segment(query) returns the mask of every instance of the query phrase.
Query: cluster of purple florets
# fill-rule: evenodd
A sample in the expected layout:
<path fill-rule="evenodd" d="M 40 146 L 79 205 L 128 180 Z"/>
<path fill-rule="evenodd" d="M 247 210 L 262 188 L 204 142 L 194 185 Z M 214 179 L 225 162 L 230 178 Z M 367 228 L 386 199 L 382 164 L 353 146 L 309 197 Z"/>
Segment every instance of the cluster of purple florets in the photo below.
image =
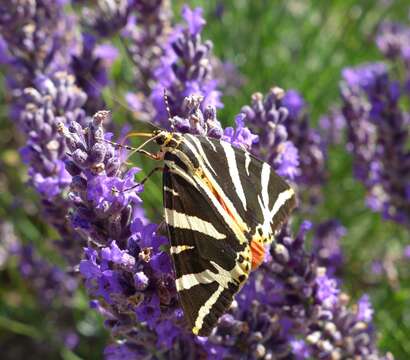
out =
<path fill-rule="evenodd" d="M 254 272 L 232 306 L 208 338 L 195 337 L 187 329 L 176 291 L 171 261 L 167 250 L 168 240 L 160 231 L 160 225 L 147 220 L 140 195 L 145 189 L 135 179 L 138 168 L 128 168 L 123 150 L 109 142 L 114 136 L 105 130 L 115 128 L 109 113 L 101 110 L 105 105 L 101 93 L 108 84 L 108 68 L 117 52 L 101 43 L 115 33 L 122 38 L 134 63 L 137 92 L 125 95 L 132 110 L 166 129 L 173 125 L 177 131 L 220 138 L 248 151 L 267 162 L 302 193 L 308 191 L 314 205 L 326 176 L 327 145 L 320 133 L 311 126 L 305 101 L 299 93 L 274 87 L 265 94 L 254 93 L 249 104 L 238 110 L 234 127 L 222 128 L 216 110 L 222 106 L 220 84 L 214 76 L 212 42 L 202 40 L 201 32 L 205 23 L 201 9 L 182 8 L 183 23 L 173 26 L 168 1 L 119 1 L 112 6 L 101 1 L 96 8 L 84 8 L 81 19 L 63 12 L 64 1 L 26 1 L 8 0 L 0 8 L 0 60 L 11 70 L 6 82 L 12 94 L 11 117 L 27 140 L 20 153 L 28 168 L 29 182 L 39 194 L 45 218 L 60 234 L 59 247 L 64 258 L 79 271 L 91 300 L 89 305 L 103 316 L 113 339 L 105 350 L 106 359 L 171 358 L 189 359 L 198 358 L 288 359 L 327 358 L 389 359 L 378 353 L 369 298 L 365 294 L 353 308 L 336 278 L 344 261 L 339 241 L 347 233 L 339 222 L 330 220 L 313 227 L 313 251 L 306 250 L 305 239 L 313 225 L 305 220 L 294 234 L 288 224 L 282 229 L 259 270 Z M 344 70 L 341 88 L 344 118 L 348 130 L 349 146 L 355 160 L 355 175 L 369 188 L 368 205 L 388 218 L 406 224 L 410 223 L 410 162 L 406 144 L 409 115 L 400 108 L 400 97 L 409 91 L 409 76 L 405 84 L 392 80 L 384 63 Z M 78 271 L 67 272 L 39 261 L 30 248 L 21 247 L 22 274 L 33 281 L 33 286 L 51 289 L 38 295 L 46 302 L 57 296 L 69 297 L 77 286 Z M 389 24 L 381 30 L 376 42 L 384 54 L 394 60 L 401 59 L 409 72 L 409 30 Z M 323 119 L 322 128 L 340 130 L 340 112 Z M 81 21 L 86 32 L 80 35 L 70 30 Z M 172 120 L 168 115 L 164 100 L 164 88 L 167 92 Z M 43 283 L 35 275 L 34 266 L 44 274 Z"/>
<path fill-rule="evenodd" d="M 410 116 L 403 103 L 409 94 L 410 62 L 410 33 L 409 29 L 399 25 L 386 23 L 381 26 L 376 42 L 379 48 L 397 67 L 401 67 L 406 76 L 404 81 L 395 80 L 389 73 L 387 63 L 381 62 L 362 65 L 355 68 L 348 68 L 343 71 L 343 81 L 341 85 L 341 91 L 343 102 L 343 114 L 346 120 L 348 135 L 348 149 L 353 153 L 354 161 L 354 171 L 356 178 L 363 182 L 368 190 L 367 203 L 371 209 L 382 214 L 384 218 L 395 221 L 401 224 L 408 226 L 410 222 L 410 153 L 407 145 L 409 120 Z"/>

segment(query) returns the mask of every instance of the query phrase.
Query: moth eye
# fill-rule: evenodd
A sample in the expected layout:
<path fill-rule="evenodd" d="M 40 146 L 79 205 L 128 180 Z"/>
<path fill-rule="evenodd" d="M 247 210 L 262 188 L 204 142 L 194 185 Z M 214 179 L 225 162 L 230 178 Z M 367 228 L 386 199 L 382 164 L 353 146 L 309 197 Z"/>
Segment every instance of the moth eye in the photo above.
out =
<path fill-rule="evenodd" d="M 241 283 L 242 282 L 246 280 L 246 276 L 242 274 L 242 275 L 239 276 L 238 279 Z"/>

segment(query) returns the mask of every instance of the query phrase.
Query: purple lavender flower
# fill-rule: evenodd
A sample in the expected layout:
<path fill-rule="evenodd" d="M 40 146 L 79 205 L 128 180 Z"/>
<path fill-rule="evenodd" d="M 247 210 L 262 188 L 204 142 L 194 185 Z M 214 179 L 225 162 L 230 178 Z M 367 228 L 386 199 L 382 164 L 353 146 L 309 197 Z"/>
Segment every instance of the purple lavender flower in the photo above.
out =
<path fill-rule="evenodd" d="M 42 259 L 35 251 L 32 246 L 21 246 L 16 251 L 17 256 L 18 254 L 19 265 L 22 276 L 27 280 L 30 285 L 38 294 L 38 298 L 42 303 L 44 307 L 50 306 L 53 301 L 65 302 L 69 303 L 73 294 L 77 287 L 77 281 L 67 273 L 63 271 L 58 267 L 50 264 Z"/>
<path fill-rule="evenodd" d="M 280 175 L 291 180 L 295 179 L 299 174 L 299 157 L 298 150 L 288 138 L 288 134 L 285 122 L 288 115 L 288 110 L 281 105 L 281 101 L 284 95 L 284 91 L 279 88 L 272 88 L 265 98 L 261 93 L 256 93 L 252 95 L 252 102 L 250 106 L 244 106 L 241 111 L 245 124 L 249 126 L 251 131 L 258 135 L 258 142 L 253 146 L 251 151 L 261 159 L 269 163 L 276 171 Z"/>
<path fill-rule="evenodd" d="M 207 106 L 203 112 L 201 109 L 203 102 L 203 96 L 192 95 L 185 98 L 182 107 L 185 117 L 175 116 L 169 120 L 170 122 L 178 132 L 184 133 L 188 133 L 206 136 L 224 140 L 229 142 L 235 146 L 249 151 L 254 143 L 257 142 L 258 136 L 253 134 L 245 125 L 243 120 L 244 116 L 243 114 L 239 114 L 235 119 L 236 127 L 230 127 L 223 129 L 216 115 L 216 108 L 212 106 Z"/>
<path fill-rule="evenodd" d="M 402 59 L 407 66 L 410 71 L 410 27 L 404 25 L 404 24 L 388 22 L 383 22 L 379 27 L 377 35 L 375 41 L 379 49 L 382 53 L 386 57 L 394 60 L 398 58 Z"/>
<path fill-rule="evenodd" d="M 81 244 L 81 239 L 71 228 L 66 220 L 70 202 L 62 195 L 72 179 L 66 171 L 63 162 L 65 155 L 65 143 L 57 133 L 56 122 L 81 121 L 86 117 L 82 107 L 87 97 L 75 84 L 75 79 L 64 70 L 68 70 L 71 51 L 76 48 L 75 37 L 72 32 L 73 18 L 65 15 L 62 1 L 21 2 L 11 0 L 1 4 L 0 33 L 7 45 L 7 66 L 11 70 L 8 74 L 6 83 L 12 96 L 12 101 L 10 115 L 27 138 L 26 146 L 21 150 L 22 159 L 29 167 L 29 182 L 41 193 L 44 217 L 60 232 L 62 239 L 57 243 L 65 256 L 73 264 L 78 263 L 80 253 L 76 250 Z"/>
<path fill-rule="evenodd" d="M 184 7 L 182 15 L 187 25 L 185 26 L 176 26 L 169 37 L 168 44 L 160 60 L 160 64 L 155 73 L 157 83 L 151 94 L 151 100 L 157 112 L 156 118 L 156 122 L 165 128 L 169 127 L 168 115 L 164 104 L 163 93 L 165 88 L 168 93 L 169 103 L 172 116 L 186 117 L 184 106 L 184 100 L 187 96 L 194 95 L 203 97 L 202 106 L 203 111 L 209 106 L 218 108 L 222 106 L 220 99 L 220 92 L 216 90 L 217 86 L 217 82 L 212 78 L 212 69 L 210 61 L 210 55 L 212 48 L 212 44 L 210 41 L 202 42 L 200 31 L 202 28 L 204 20 L 202 19 L 200 10 L 191 10 L 187 7 Z"/>
<path fill-rule="evenodd" d="M 360 300 L 357 310 L 347 307 L 347 298 L 340 290 L 336 281 L 327 274 L 325 268 L 317 267 L 317 262 L 314 255 L 308 253 L 304 248 L 305 235 L 312 225 L 304 221 L 297 236 L 293 237 L 287 228 L 283 229 L 276 242 L 271 248 L 272 260 L 264 264 L 257 272 L 253 273 L 248 283 L 238 295 L 235 304 L 228 313 L 221 318 L 215 331 L 206 339 L 200 340 L 210 357 L 221 359 L 226 358 L 258 358 L 297 359 L 338 357 L 342 358 L 357 355 L 377 359 L 391 359 L 378 354 L 375 345 L 375 333 L 371 321 L 371 312 L 368 298 L 364 297 Z"/>
<path fill-rule="evenodd" d="M 356 68 L 348 68 L 343 71 L 343 81 L 341 85 L 341 91 L 343 102 L 343 113 L 346 119 L 349 139 L 348 148 L 354 156 L 354 175 L 365 184 L 368 190 L 367 204 L 373 210 L 381 213 L 385 219 L 390 219 L 402 224 L 410 224 L 409 190 L 410 186 L 410 155 L 406 147 L 406 141 L 408 133 L 409 114 L 400 108 L 400 99 L 403 94 L 398 81 L 391 80 L 387 71 L 387 66 L 382 63 L 374 63 L 360 66 Z"/>
<path fill-rule="evenodd" d="M 343 262 L 343 256 L 340 241 L 346 234 L 346 229 L 336 220 L 329 220 L 316 225 L 315 234 L 313 238 L 313 251 L 317 256 L 319 265 L 327 268 L 328 273 L 335 275 L 341 267 Z"/>
<path fill-rule="evenodd" d="M 78 247 L 82 246 L 78 235 L 74 233 L 67 221 L 67 214 L 70 206 L 69 201 L 62 194 L 71 182 L 71 177 L 65 168 L 64 161 L 66 148 L 64 141 L 59 135 L 57 129 L 57 122 L 65 123 L 74 120 L 81 122 L 85 121 L 85 114 L 81 107 L 86 98 L 79 88 L 75 86 L 73 77 L 63 72 L 57 72 L 50 78 L 40 77 L 35 80 L 35 87 L 26 88 L 23 94 L 18 100 L 18 106 L 16 106 L 16 115 L 20 127 L 27 135 L 27 143 L 21 150 L 22 159 L 29 167 L 28 171 L 30 178 L 29 182 L 38 191 L 42 198 L 43 211 L 47 219 L 60 232 L 62 239 L 56 243 L 73 265 L 79 260 Z"/>
<path fill-rule="evenodd" d="M 308 346 L 305 341 L 301 339 L 297 340 L 290 340 L 290 344 L 292 351 L 293 354 L 297 360 L 302 359 L 308 359 L 310 355 L 310 352 Z"/>
<path fill-rule="evenodd" d="M 370 302 L 369 297 L 369 296 L 365 294 L 359 300 L 357 306 L 357 318 L 359 321 L 363 321 L 369 324 L 372 320 L 373 315 L 374 311 Z"/>
<path fill-rule="evenodd" d="M 253 94 L 251 106 L 243 106 L 241 112 L 244 116 L 245 124 L 249 126 L 251 131 L 259 136 L 257 143 L 253 146 L 252 151 L 255 155 L 269 163 L 279 175 L 296 182 L 302 187 L 306 188 L 306 192 L 311 204 L 318 203 L 320 196 L 320 186 L 325 178 L 326 145 L 318 131 L 310 127 L 308 117 L 306 113 L 306 104 L 302 97 L 295 91 L 291 90 L 285 94 L 284 90 L 274 87 L 265 97 L 260 93 Z"/>
<path fill-rule="evenodd" d="M 310 324 L 310 330 L 306 338 L 306 342 L 309 346 L 310 354 L 313 358 L 350 358 L 383 359 L 388 360 L 394 357 L 390 354 L 382 355 L 377 351 L 374 327 L 371 325 L 371 312 L 368 301 L 363 298 L 359 301 L 358 311 L 348 307 L 349 297 L 343 293 L 339 295 L 338 301 L 330 306 L 323 304 L 318 307 L 316 315 L 318 319 Z"/>
<path fill-rule="evenodd" d="M 99 0 L 95 2 L 94 7 L 87 7 L 82 10 L 82 20 L 86 26 L 87 26 L 102 37 L 108 37 L 113 35 L 126 26 L 134 1 L 122 0 L 111 1 L 109 0 Z"/>
<path fill-rule="evenodd" d="M 223 138 L 224 139 L 230 142 L 237 147 L 241 147 L 249 151 L 254 143 L 256 143 L 258 139 L 258 135 L 253 135 L 248 128 L 244 126 L 244 122 L 245 114 L 240 114 L 235 117 L 236 128 L 231 127 L 225 128 Z"/>
<path fill-rule="evenodd" d="M 316 292 L 316 299 L 327 308 L 331 308 L 337 304 L 339 292 L 336 281 L 328 276 L 323 268 L 321 268 L 319 273 L 316 277 L 316 283 L 317 287 Z"/>
<path fill-rule="evenodd" d="M 82 36 L 82 49 L 80 53 L 72 56 L 71 68 L 76 80 L 77 85 L 87 94 L 87 100 L 83 108 L 89 113 L 94 113 L 104 107 L 104 103 L 102 99 L 102 89 L 109 84 L 108 75 L 108 68 L 118 55 L 118 50 L 112 46 L 108 45 L 97 45 L 97 39 L 91 34 L 84 33 Z"/>
<path fill-rule="evenodd" d="M 167 242 L 166 238 L 156 234 L 157 226 L 139 218 L 141 201 L 137 194 L 142 191 L 142 187 L 135 182 L 134 176 L 138 169 L 134 168 L 126 172 L 122 170 L 118 151 L 104 140 L 103 122 L 110 116 L 107 112 L 98 112 L 89 123 L 83 126 L 74 121 L 68 128 L 61 124 L 60 131 L 66 140 L 70 153 L 66 166 L 73 177 L 71 197 L 75 207 L 71 218 L 73 226 L 85 237 L 89 239 L 89 245 L 85 250 L 85 259 L 80 262 L 80 271 L 85 278 L 90 295 L 102 300 L 95 307 L 107 317 L 106 324 L 118 338 L 128 339 L 126 347 L 109 346 L 106 351 L 111 356 L 133 348 L 137 355 L 140 350 L 148 353 L 153 352 L 157 342 L 167 350 L 173 345 L 171 338 L 166 339 L 166 331 L 172 331 L 175 335 L 182 331 L 183 319 L 176 315 L 179 308 L 170 259 L 162 249 Z M 145 336 L 154 339 L 154 343 L 147 342 Z"/>
<path fill-rule="evenodd" d="M 379 49 L 384 56 L 398 64 L 400 68 L 404 67 L 403 72 L 405 76 L 403 80 L 404 90 L 408 95 L 410 91 L 410 27 L 400 23 L 384 22 L 379 27 L 375 41 Z"/>
<path fill-rule="evenodd" d="M 31 80 L 36 76 L 38 72 L 49 73 L 64 68 L 67 64 L 69 58 L 69 54 L 73 45 L 73 36 L 69 29 L 72 27 L 71 20 L 68 16 L 64 16 L 62 3 L 58 1 L 53 1 L 45 0 L 40 2 L 11 0 L 5 0 L 0 6 L 0 33 L 7 45 L 7 55 L 14 58 L 12 66 L 15 68 L 14 77 L 8 84 L 14 83 L 13 88 L 19 87 L 22 88 L 31 84 Z"/>
<path fill-rule="evenodd" d="M 188 26 L 189 31 L 191 35 L 196 35 L 200 33 L 201 33 L 203 28 L 206 23 L 205 19 L 203 17 L 203 9 L 201 8 L 190 9 L 187 5 L 184 5 L 182 9 L 182 15 L 186 22 Z"/>
<path fill-rule="evenodd" d="M 15 247 L 13 252 L 17 259 L 21 275 L 25 279 L 29 289 L 34 293 L 35 298 L 46 318 L 46 322 L 53 323 L 53 331 L 51 335 L 50 344 L 54 342 L 65 345 L 71 349 L 75 348 L 79 342 L 79 337 L 75 329 L 75 320 L 73 316 L 72 307 L 73 296 L 79 283 L 72 273 L 63 270 L 59 267 L 51 263 L 42 257 L 36 252 L 32 246 L 27 246 L 20 244 Z"/>
<path fill-rule="evenodd" d="M 288 90 L 283 98 L 282 105 L 289 110 L 289 114 L 285 121 L 285 125 L 287 130 L 289 139 L 296 147 L 299 153 L 300 171 L 299 178 L 297 181 L 309 187 L 309 191 L 313 191 L 311 187 L 321 185 L 325 179 L 325 172 L 326 152 L 325 143 L 317 130 L 312 128 L 309 123 L 310 121 L 306 111 L 306 105 L 304 100 L 298 92 L 294 90 Z"/>
<path fill-rule="evenodd" d="M 326 144 L 326 146 L 335 145 L 341 144 L 342 142 L 345 126 L 346 127 L 345 119 L 339 108 L 332 108 L 329 113 L 324 116 L 320 118 L 319 123 L 320 130 L 323 140 Z"/>
<path fill-rule="evenodd" d="M 164 0 L 153 1 L 147 0 L 139 0 L 134 2 L 133 8 L 135 11 L 129 16 L 127 25 L 121 33 L 123 37 L 127 50 L 134 65 L 133 69 L 134 73 L 133 87 L 137 92 L 127 94 L 126 99 L 128 104 L 134 113 L 136 118 L 150 121 L 155 114 L 155 110 L 149 100 L 149 97 L 155 85 L 155 70 L 160 64 L 160 60 L 164 53 L 164 44 L 166 44 L 168 35 L 171 30 L 171 16 L 172 14 L 169 2 Z"/>

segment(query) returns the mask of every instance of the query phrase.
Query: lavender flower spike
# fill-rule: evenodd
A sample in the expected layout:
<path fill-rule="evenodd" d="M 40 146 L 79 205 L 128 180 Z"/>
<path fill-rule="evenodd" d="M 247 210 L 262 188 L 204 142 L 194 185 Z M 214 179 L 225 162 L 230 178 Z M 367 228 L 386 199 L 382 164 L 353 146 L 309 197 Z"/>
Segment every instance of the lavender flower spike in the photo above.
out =
<path fill-rule="evenodd" d="M 124 27 L 127 23 L 128 17 L 129 16 L 133 5 L 133 1 L 123 0 L 118 0 L 114 1 L 108 0 L 99 0 L 95 2 L 94 7 L 92 7 L 83 9 L 82 15 L 82 19 L 84 23 L 101 37 L 108 37 L 114 34 Z"/>
<path fill-rule="evenodd" d="M 57 134 L 56 122 L 67 122 L 75 119 L 80 122 L 86 117 L 82 108 L 87 96 L 75 85 L 75 79 L 67 73 L 71 48 L 75 48 L 75 38 L 69 28 L 72 19 L 64 14 L 62 1 L 39 1 L 41 2 L 6 0 L 0 6 L 0 33 L 6 44 L 5 62 L 9 70 L 6 83 L 12 96 L 12 101 L 10 115 L 20 130 L 25 134 L 27 142 L 21 151 L 23 161 L 28 165 L 29 181 L 40 194 L 44 216 L 60 232 L 62 239 L 58 244 L 69 262 L 75 264 L 79 262 L 77 247 L 81 245 L 81 239 L 70 227 L 66 220 L 69 204 L 63 193 L 71 179 L 64 166 L 65 146 L 63 139 Z"/>
<path fill-rule="evenodd" d="M 255 133 L 259 136 L 258 141 L 252 148 L 252 152 L 258 157 L 271 165 L 279 175 L 291 180 L 295 179 L 300 174 L 299 163 L 299 156 L 298 151 L 293 142 L 288 139 L 288 132 L 285 123 L 288 116 L 288 110 L 282 106 L 282 99 L 286 93 L 281 89 L 275 86 L 265 97 L 260 93 L 256 93 L 252 95 L 252 102 L 250 106 L 245 106 L 240 110 L 243 115 L 243 122 Z"/>
<path fill-rule="evenodd" d="M 125 38 L 128 51 L 135 67 L 135 87 L 139 93 L 145 97 L 150 95 L 154 84 L 154 74 L 155 70 L 159 65 L 160 60 L 164 52 L 164 44 L 166 44 L 168 35 L 171 30 L 171 15 L 170 2 L 166 0 L 153 1 L 147 0 L 134 1 L 133 8 L 135 10 L 129 18 L 126 26 L 122 32 L 123 37 Z M 135 100 L 136 94 L 129 94 L 128 97 L 133 97 Z M 138 102 L 142 106 L 146 105 L 142 102 Z"/>
<path fill-rule="evenodd" d="M 364 65 L 356 68 L 348 68 L 343 71 L 343 81 L 341 85 L 341 91 L 343 102 L 343 111 L 347 124 L 349 142 L 348 147 L 354 157 L 354 169 L 356 178 L 362 181 L 368 189 L 367 203 L 370 208 L 382 214 L 385 219 L 390 219 L 407 226 L 410 224 L 410 153 L 406 146 L 408 135 L 409 114 L 401 109 L 400 100 L 403 95 L 399 82 L 390 79 L 386 65 L 382 63 Z"/>
<path fill-rule="evenodd" d="M 201 15 L 201 11 L 197 9 L 192 11 L 188 7 L 184 7 L 182 15 L 186 23 L 186 26 L 174 27 L 173 32 L 169 36 L 168 44 L 161 59 L 161 62 L 155 72 L 157 83 L 151 95 L 151 99 L 157 113 L 156 118 L 156 122 L 165 128 L 169 127 L 168 116 L 163 100 L 163 92 L 165 88 L 168 92 L 168 95 L 171 114 L 185 118 L 184 107 L 184 98 L 191 95 L 203 96 L 202 110 L 204 110 L 209 106 L 218 108 L 222 106 L 220 99 L 220 92 L 216 89 L 217 83 L 213 78 L 210 57 L 212 46 L 210 41 L 202 42 L 200 34 L 204 21 Z"/>
<path fill-rule="evenodd" d="M 74 122 L 67 127 L 61 124 L 60 131 L 66 140 L 70 155 L 65 166 L 73 177 L 70 196 L 74 205 L 74 211 L 71 217 L 72 226 L 90 241 L 84 251 L 84 259 L 80 264 L 80 271 L 86 280 L 86 285 L 90 294 L 95 300 L 91 305 L 106 317 L 106 326 L 112 330 L 114 336 L 126 342 L 123 347 L 111 346 L 106 349 L 106 354 L 109 359 L 124 351 L 133 351 L 135 355 L 154 353 L 156 346 L 163 346 L 167 352 L 173 345 L 173 340 L 182 332 L 180 325 L 184 322 L 178 312 L 179 309 L 169 255 L 162 251 L 162 247 L 168 240 L 156 234 L 157 225 L 147 223 L 140 206 L 141 201 L 138 195 L 143 188 L 135 182 L 134 176 L 140 169 L 134 168 L 124 172 L 121 166 L 120 153 L 104 140 L 110 137 L 104 133 L 103 122 L 109 120 L 109 112 L 101 111 L 94 115 L 93 120 L 84 125 Z M 185 341 L 183 336 L 180 341 Z"/>
<path fill-rule="evenodd" d="M 308 253 L 304 248 L 305 235 L 312 225 L 305 221 L 296 236 L 291 235 L 287 227 L 277 236 L 277 242 L 271 247 L 271 256 L 259 270 L 253 273 L 247 284 L 237 296 L 236 303 L 227 314 L 223 316 L 214 332 L 206 339 L 198 339 L 206 350 L 209 357 L 217 359 L 236 358 L 262 359 L 266 358 L 283 359 L 308 359 L 312 358 L 337 359 L 349 358 L 392 359 L 391 355 L 381 356 L 376 349 L 375 332 L 371 322 L 371 308 L 367 297 L 362 298 L 356 308 L 348 307 L 348 297 L 341 292 L 337 285 L 337 281 L 328 275 L 325 268 L 317 266 L 317 261 L 314 255 Z"/>
<path fill-rule="evenodd" d="M 25 88 L 23 96 L 19 100 L 20 107 L 19 118 L 20 127 L 25 131 L 28 137 L 27 143 L 21 150 L 22 159 L 29 167 L 30 182 L 42 197 L 43 210 L 46 218 L 60 233 L 63 239 L 57 243 L 72 264 L 78 263 L 78 248 L 82 242 L 78 235 L 74 233 L 67 222 L 67 214 L 70 206 L 69 202 L 62 194 L 71 182 L 71 177 L 65 168 L 64 161 L 66 149 L 64 139 L 59 136 L 57 129 L 57 123 L 67 123 L 72 121 L 85 122 L 85 114 L 81 107 L 86 98 L 84 93 L 74 84 L 74 78 L 66 73 L 60 72 L 54 74 L 51 78 L 40 77 L 35 81 L 36 87 Z"/>
<path fill-rule="evenodd" d="M 286 92 L 281 104 L 289 110 L 289 115 L 286 119 L 285 124 L 288 132 L 289 138 L 294 144 L 298 150 L 301 170 L 299 182 L 307 186 L 311 191 L 313 186 L 317 187 L 323 183 L 325 179 L 325 172 L 326 150 L 324 142 L 318 131 L 310 126 L 310 120 L 306 109 L 307 107 L 305 102 L 301 95 L 296 90 L 290 90 Z"/>

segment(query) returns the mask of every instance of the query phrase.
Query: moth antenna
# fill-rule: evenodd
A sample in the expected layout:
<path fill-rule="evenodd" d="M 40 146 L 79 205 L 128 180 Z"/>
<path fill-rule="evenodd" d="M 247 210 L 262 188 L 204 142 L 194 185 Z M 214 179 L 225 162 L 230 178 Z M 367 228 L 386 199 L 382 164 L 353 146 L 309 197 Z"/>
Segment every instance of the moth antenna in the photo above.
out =
<path fill-rule="evenodd" d="M 112 145 L 116 148 L 130 150 L 136 150 L 137 148 L 127 145 L 120 143 L 114 142 L 100 137 L 96 139 L 98 140 Z"/>
<path fill-rule="evenodd" d="M 155 140 L 159 137 L 161 136 L 161 134 L 157 134 L 157 135 L 151 137 L 136 148 L 133 149 L 127 156 L 126 160 L 134 154 L 139 152 L 140 153 L 147 154 L 151 154 L 148 156 L 152 157 L 154 155 L 144 151 L 143 152 L 143 147 L 147 145 L 149 143 Z M 154 156 L 155 158 L 155 155 Z"/>
<path fill-rule="evenodd" d="M 146 154 L 147 153 L 142 150 L 144 146 L 158 138 L 161 134 L 158 134 L 154 136 L 153 137 L 151 133 L 143 133 L 133 132 L 125 136 L 121 143 L 114 142 L 103 138 L 98 138 L 98 140 L 108 143 L 119 149 L 125 149 L 130 151 L 130 153 L 129 153 L 124 161 L 125 162 L 127 161 L 129 157 L 136 153 L 142 153 Z M 127 138 L 132 136 L 140 136 L 147 137 L 149 136 L 150 138 L 137 147 L 135 147 L 123 144 L 123 143 Z M 121 158 L 121 153 L 120 156 Z"/>
<path fill-rule="evenodd" d="M 169 121 L 171 125 L 171 132 L 174 132 L 174 123 L 173 119 L 171 115 L 171 112 L 169 104 L 169 100 L 166 88 L 164 88 L 164 92 L 163 97 L 164 95 L 164 101 L 166 109 L 168 116 Z"/>

